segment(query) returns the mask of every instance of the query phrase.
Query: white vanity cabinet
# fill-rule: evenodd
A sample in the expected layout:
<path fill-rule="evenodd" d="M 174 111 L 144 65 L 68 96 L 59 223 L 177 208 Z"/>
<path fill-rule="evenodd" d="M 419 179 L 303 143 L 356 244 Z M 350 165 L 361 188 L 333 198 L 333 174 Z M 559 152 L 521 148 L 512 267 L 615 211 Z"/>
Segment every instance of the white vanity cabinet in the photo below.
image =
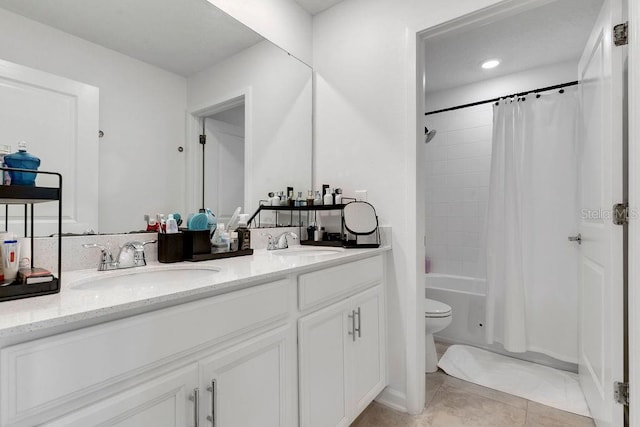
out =
<path fill-rule="evenodd" d="M 83 426 L 103 425 L 98 414 L 124 420 L 127 416 L 167 418 L 159 425 L 168 425 L 169 420 L 179 420 L 177 426 L 196 425 L 192 415 L 187 423 L 183 418 L 185 414 L 193 414 L 195 402 L 185 401 L 199 384 L 199 372 L 204 360 L 231 347 L 264 337 L 269 339 L 271 331 L 288 324 L 293 302 L 293 284 L 289 278 L 152 312 L 84 328 L 3 348 L 0 352 L 0 427 L 18 427 L 38 425 L 60 418 L 56 425 L 64 425 L 67 419 L 80 419 Z M 238 379 L 245 370 L 247 382 L 254 373 L 252 364 L 244 364 L 233 371 Z M 284 347 L 292 348 L 291 340 L 280 340 L 276 352 L 283 358 Z M 257 360 L 256 352 L 268 352 L 268 363 L 274 352 L 267 344 L 256 348 L 253 357 Z M 280 385 L 292 394 L 290 382 L 283 381 Z M 184 366 L 196 365 L 192 379 L 191 369 L 184 370 Z M 173 414 L 165 412 L 174 401 Z M 129 408 L 128 404 L 138 400 L 140 405 Z M 199 403 L 203 400 L 204 390 L 199 390 Z M 282 371 L 281 365 L 268 367 Z M 123 400 L 122 396 L 131 396 L 130 402 Z M 153 397 L 156 390 L 162 397 Z"/>
<path fill-rule="evenodd" d="M 335 262 L 322 268 L 287 271 L 265 283 L 247 281 L 237 290 L 102 323 L 72 325 L 61 329 L 53 328 L 31 340 L 28 333 L 10 342 L 0 340 L 0 427 L 62 426 L 175 427 L 246 427 L 347 426 L 386 386 L 385 295 L 383 275 L 383 255 L 376 255 Z M 274 262 L 269 253 L 266 261 Z"/>
<path fill-rule="evenodd" d="M 198 373 L 197 364 L 190 365 L 170 372 L 106 399 L 51 422 L 45 422 L 42 427 L 80 427 L 95 426 L 132 427 L 148 426 L 161 427 L 172 427 L 195 426 L 194 422 L 197 408 L 195 402 Z"/>
<path fill-rule="evenodd" d="M 304 427 L 348 426 L 386 385 L 385 305 L 381 259 L 374 259 L 345 265 L 338 268 L 342 274 L 335 275 L 334 279 L 349 282 L 351 289 L 368 288 L 346 299 L 306 315 L 298 320 L 300 424 Z M 310 286 L 317 280 L 320 286 L 322 276 L 313 276 L 299 279 L 300 286 Z"/>

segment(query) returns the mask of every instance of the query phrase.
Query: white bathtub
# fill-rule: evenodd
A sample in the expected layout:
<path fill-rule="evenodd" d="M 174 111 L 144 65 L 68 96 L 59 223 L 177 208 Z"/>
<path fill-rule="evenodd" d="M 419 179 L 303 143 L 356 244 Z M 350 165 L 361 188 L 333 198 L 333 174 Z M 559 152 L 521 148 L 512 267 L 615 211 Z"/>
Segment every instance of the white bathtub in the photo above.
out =
<path fill-rule="evenodd" d="M 486 280 L 476 278 L 435 273 L 427 273 L 425 277 L 425 297 L 445 303 L 452 307 L 452 323 L 446 328 L 435 335 L 436 339 L 449 343 L 459 343 L 481 345 L 485 345 L 484 330 L 486 299 Z"/>
<path fill-rule="evenodd" d="M 538 353 L 529 352 L 521 353 L 509 353 L 498 343 L 487 345 L 485 339 L 485 333 L 484 329 L 486 306 L 486 279 L 482 279 L 436 273 L 427 273 L 425 277 L 425 297 L 445 303 L 452 307 L 452 323 L 446 328 L 433 336 L 437 339 L 448 344 L 468 344 L 513 357 L 577 373 L 577 365 L 557 360 L 549 356 Z"/>

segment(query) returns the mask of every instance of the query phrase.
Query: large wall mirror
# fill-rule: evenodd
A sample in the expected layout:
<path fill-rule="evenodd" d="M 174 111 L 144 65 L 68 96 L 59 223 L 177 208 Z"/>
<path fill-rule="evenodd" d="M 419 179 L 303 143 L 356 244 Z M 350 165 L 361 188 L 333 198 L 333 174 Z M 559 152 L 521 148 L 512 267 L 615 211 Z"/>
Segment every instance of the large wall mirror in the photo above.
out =
<path fill-rule="evenodd" d="M 109 0 L 0 0 L 0 144 L 11 145 L 14 152 L 20 140 L 27 140 L 29 151 L 42 158 L 41 170 L 60 171 L 64 176 L 63 232 L 82 233 L 89 229 L 102 233 L 126 232 L 145 228 L 144 214 L 179 212 L 184 215 L 206 206 L 224 219 L 239 206 L 251 214 L 270 191 L 281 191 L 292 185 L 297 192 L 311 189 L 312 69 L 204 0 Z M 37 206 L 36 235 L 47 235 L 55 232 L 54 207 Z M 22 230 L 23 210 L 11 208 L 9 227 Z M 45 179 L 38 178 L 37 185 L 48 185 Z M 206 135 L 204 151 L 200 136 Z"/>

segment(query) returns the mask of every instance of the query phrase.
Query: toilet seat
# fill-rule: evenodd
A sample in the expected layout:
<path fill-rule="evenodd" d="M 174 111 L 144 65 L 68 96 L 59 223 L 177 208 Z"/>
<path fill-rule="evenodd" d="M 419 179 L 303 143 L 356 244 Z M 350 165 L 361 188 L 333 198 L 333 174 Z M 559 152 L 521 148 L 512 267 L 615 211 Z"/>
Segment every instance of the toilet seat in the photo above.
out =
<path fill-rule="evenodd" d="M 425 317 L 434 318 L 439 318 L 451 316 L 452 309 L 448 305 L 438 301 L 426 298 L 425 299 Z"/>

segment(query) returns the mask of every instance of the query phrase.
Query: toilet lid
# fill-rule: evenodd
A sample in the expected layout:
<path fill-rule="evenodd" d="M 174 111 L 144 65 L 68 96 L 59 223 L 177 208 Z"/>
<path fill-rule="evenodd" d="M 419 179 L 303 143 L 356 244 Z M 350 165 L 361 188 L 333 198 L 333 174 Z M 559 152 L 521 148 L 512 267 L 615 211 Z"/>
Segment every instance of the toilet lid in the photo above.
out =
<path fill-rule="evenodd" d="M 441 302 L 434 300 L 425 298 L 425 315 L 428 317 L 445 317 L 451 315 L 451 307 Z"/>

